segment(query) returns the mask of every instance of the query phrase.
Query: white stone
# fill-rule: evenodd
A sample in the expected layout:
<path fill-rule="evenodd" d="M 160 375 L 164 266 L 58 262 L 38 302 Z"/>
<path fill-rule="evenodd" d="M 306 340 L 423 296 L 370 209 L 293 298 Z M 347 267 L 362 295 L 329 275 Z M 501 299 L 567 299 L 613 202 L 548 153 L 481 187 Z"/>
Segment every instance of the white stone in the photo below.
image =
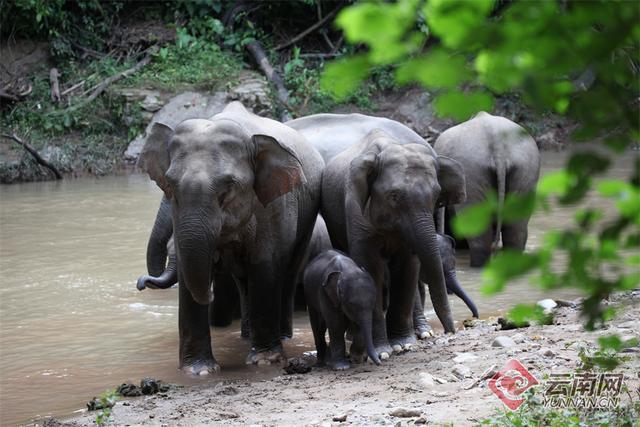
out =
<path fill-rule="evenodd" d="M 479 357 L 471 353 L 464 353 L 456 352 L 456 356 L 453 360 L 453 362 L 458 363 L 464 363 L 476 360 Z"/>
<path fill-rule="evenodd" d="M 469 378 L 472 376 L 471 369 L 466 366 L 461 364 L 458 364 L 453 367 L 452 372 L 453 375 L 460 379 Z"/>
<path fill-rule="evenodd" d="M 497 336 L 493 341 L 491 345 L 492 347 L 496 347 L 507 348 L 515 346 L 515 344 L 514 340 L 507 336 Z"/>
<path fill-rule="evenodd" d="M 538 300 L 537 305 L 542 308 L 543 308 L 544 312 L 548 314 L 552 312 L 554 308 L 556 308 L 558 304 L 552 299 L 544 299 L 539 301 Z"/>

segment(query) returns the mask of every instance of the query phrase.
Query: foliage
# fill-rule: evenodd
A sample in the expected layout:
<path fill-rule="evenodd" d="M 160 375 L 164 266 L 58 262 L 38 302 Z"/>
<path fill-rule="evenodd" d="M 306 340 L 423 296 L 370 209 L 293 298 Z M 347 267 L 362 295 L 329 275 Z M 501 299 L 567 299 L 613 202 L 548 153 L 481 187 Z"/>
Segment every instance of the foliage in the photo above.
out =
<path fill-rule="evenodd" d="M 599 347 L 594 351 L 584 348 L 580 348 L 579 355 L 582 365 L 582 369 L 587 371 L 592 370 L 596 367 L 605 371 L 611 371 L 615 369 L 624 362 L 629 360 L 629 357 L 621 355 L 620 352 L 625 349 L 634 347 L 638 345 L 638 338 L 634 338 L 624 341 L 616 335 L 609 335 L 598 338 L 598 343 Z"/>
<path fill-rule="evenodd" d="M 632 402 L 626 405 L 621 405 L 613 410 L 606 410 L 588 411 L 573 409 L 565 409 L 549 408 L 543 405 L 541 397 L 537 395 L 535 386 L 525 392 L 525 402 L 515 411 L 506 410 L 494 416 L 481 420 L 479 424 L 500 427 L 537 427 L 541 426 L 550 427 L 572 427 L 595 426 L 620 427 L 630 427 L 637 426 L 637 421 L 640 416 L 640 401 Z"/>
<path fill-rule="evenodd" d="M 640 10 L 634 2 L 603 1 L 517 2 L 434 0 L 401 0 L 395 3 L 360 3 L 343 10 L 335 20 L 349 42 L 364 44 L 368 49 L 327 65 L 321 84 L 340 100 L 354 91 L 369 75 L 373 66 L 393 65 L 398 83 L 416 82 L 436 92 L 434 106 L 438 114 L 465 120 L 479 110 L 491 110 L 496 95 L 516 93 L 529 105 L 541 112 L 552 111 L 573 118 L 580 126 L 573 136 L 576 140 L 597 140 L 620 153 L 640 138 L 640 118 L 638 98 L 640 91 Z M 614 314 L 601 303 L 613 291 L 634 289 L 640 282 L 638 249 L 640 245 L 640 159 L 636 158 L 634 174 L 628 181 L 604 180 L 596 187 L 602 196 L 611 198 L 618 217 L 605 223 L 601 212 L 593 209 L 579 210 L 574 227 L 547 233 L 541 248 L 525 253 L 503 251 L 493 258 L 483 273 L 485 290 L 490 293 L 502 290 L 507 282 L 526 273 L 536 272 L 535 281 L 544 288 L 571 287 L 580 289 L 586 296 L 582 307 L 587 329 L 594 329 Z M 457 217 L 454 230 L 460 238 L 482 233 L 498 214 L 507 225 L 527 216 L 534 209 L 544 209 L 549 214 L 552 201 L 565 205 L 578 203 L 593 187 L 594 178 L 605 173 L 611 163 L 608 157 L 592 149 L 585 149 L 570 156 L 563 171 L 542 178 L 536 195 L 508 196 L 502 207 L 493 194 Z M 534 307 L 521 307 L 516 311 L 521 319 L 537 315 Z M 567 260 L 565 268 L 556 267 L 552 261 L 561 257 Z"/>
<path fill-rule="evenodd" d="M 95 421 L 97 425 L 101 426 L 104 425 L 110 421 L 112 413 L 112 409 L 116 402 L 119 396 L 116 389 L 111 389 L 113 390 L 108 390 L 101 394 L 99 402 L 100 407 L 100 411 L 97 413 Z"/>
<path fill-rule="evenodd" d="M 202 38 L 191 36 L 181 38 L 179 30 L 176 45 L 170 45 L 160 48 L 151 64 L 125 81 L 122 85 L 131 86 L 143 85 L 166 90 L 175 90 L 189 88 L 212 89 L 218 89 L 225 84 L 231 83 L 234 76 L 238 74 L 242 64 L 235 55 L 222 51 L 218 45 Z"/>

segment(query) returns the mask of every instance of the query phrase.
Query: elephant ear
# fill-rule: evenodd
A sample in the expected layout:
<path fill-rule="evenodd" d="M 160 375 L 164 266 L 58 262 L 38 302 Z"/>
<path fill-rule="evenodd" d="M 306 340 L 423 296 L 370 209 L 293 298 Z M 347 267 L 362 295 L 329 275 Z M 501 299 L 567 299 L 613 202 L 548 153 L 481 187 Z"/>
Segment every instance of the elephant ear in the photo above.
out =
<path fill-rule="evenodd" d="M 438 202 L 438 206 L 447 206 L 462 203 L 466 201 L 466 180 L 463 166 L 457 161 L 451 158 L 444 156 L 438 156 L 437 160 L 438 164 L 438 181 L 441 188 L 441 192 Z"/>
<path fill-rule="evenodd" d="M 330 271 L 325 274 L 322 282 L 322 286 L 330 300 L 335 308 L 339 308 L 342 298 L 341 291 L 339 286 L 341 273 L 338 271 Z"/>
<path fill-rule="evenodd" d="M 364 213 L 367 201 L 370 196 L 370 188 L 375 178 L 375 175 L 378 153 L 377 151 L 368 151 L 353 159 L 350 165 L 349 176 L 346 192 L 346 205 L 354 203 L 359 207 L 361 213 Z"/>
<path fill-rule="evenodd" d="M 291 191 L 307 181 L 303 171 L 301 163 L 293 151 L 283 145 L 273 137 L 266 135 L 257 134 L 252 136 L 252 141 L 255 147 L 255 171 L 254 190 L 258 199 L 264 207 L 275 199 Z"/>
<path fill-rule="evenodd" d="M 165 173 L 169 167 L 170 161 L 168 149 L 168 142 L 173 133 L 173 129 L 165 124 L 156 121 L 152 126 L 139 158 L 138 161 L 138 166 L 147 172 L 152 180 L 163 190 L 167 198 L 171 198 L 171 191 L 165 178 Z"/>

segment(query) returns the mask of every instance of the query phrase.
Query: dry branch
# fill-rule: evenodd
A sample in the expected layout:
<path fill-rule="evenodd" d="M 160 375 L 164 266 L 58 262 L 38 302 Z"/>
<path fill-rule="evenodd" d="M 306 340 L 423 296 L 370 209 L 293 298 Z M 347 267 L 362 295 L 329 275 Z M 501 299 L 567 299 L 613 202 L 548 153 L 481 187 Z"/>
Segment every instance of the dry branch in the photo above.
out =
<path fill-rule="evenodd" d="M 78 103 L 64 110 L 55 112 L 56 115 L 74 111 L 82 107 L 96 99 L 101 94 L 112 84 L 135 73 L 151 62 L 152 56 L 152 51 L 149 51 L 146 56 L 133 67 L 109 77 L 96 86 L 89 96 Z"/>
<path fill-rule="evenodd" d="M 58 102 L 61 100 L 61 96 L 59 86 L 59 82 L 58 78 L 60 74 L 56 68 L 51 68 L 50 73 L 51 97 L 52 102 Z"/>
<path fill-rule="evenodd" d="M 62 179 L 63 177 L 59 170 L 54 166 L 43 158 L 33 146 L 19 138 L 15 133 L 9 134 L 1 134 L 0 136 L 4 138 L 9 139 L 14 141 L 20 145 L 28 152 L 33 156 L 37 163 L 47 168 L 52 171 L 55 176 L 56 180 Z"/>
<path fill-rule="evenodd" d="M 275 47 L 275 51 L 283 49 L 297 42 L 305 37 L 309 34 L 325 25 L 328 21 L 334 17 L 341 8 L 341 6 L 338 6 L 330 12 L 324 17 L 313 25 L 302 32 L 295 36 L 290 40 L 282 44 Z"/>
<path fill-rule="evenodd" d="M 65 96 L 68 94 L 81 87 L 85 84 L 85 80 L 83 80 L 78 83 L 65 90 L 59 95 L 64 96 Z"/>

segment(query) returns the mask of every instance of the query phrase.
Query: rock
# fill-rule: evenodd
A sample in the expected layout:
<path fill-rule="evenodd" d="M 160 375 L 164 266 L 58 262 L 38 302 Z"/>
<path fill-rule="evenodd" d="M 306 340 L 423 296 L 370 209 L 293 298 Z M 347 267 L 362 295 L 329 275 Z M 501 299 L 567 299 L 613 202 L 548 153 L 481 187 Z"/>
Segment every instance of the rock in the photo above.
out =
<path fill-rule="evenodd" d="M 400 408 L 396 408 L 389 413 L 390 416 L 402 418 L 418 417 L 422 415 L 422 413 L 420 410 L 412 409 Z"/>
<path fill-rule="evenodd" d="M 431 388 L 435 387 L 435 381 L 433 376 L 428 373 L 424 372 L 420 372 L 418 376 L 419 377 L 418 381 L 420 385 L 424 388 Z"/>
<path fill-rule="evenodd" d="M 154 114 L 152 119 L 147 127 L 144 135 L 141 135 L 134 139 L 129 145 L 123 156 L 125 161 L 135 162 L 139 156 L 153 123 L 158 122 L 162 123 L 174 128 L 181 122 L 188 119 L 201 118 L 208 118 L 222 111 L 227 103 L 227 94 L 224 92 L 217 92 L 211 95 L 197 92 L 184 92 L 172 98 Z"/>
<path fill-rule="evenodd" d="M 458 363 L 464 363 L 476 360 L 479 357 L 471 353 L 464 353 L 456 352 L 456 356 L 453 360 L 453 362 Z"/>
<path fill-rule="evenodd" d="M 525 335 L 520 333 L 515 333 L 511 338 L 516 344 L 520 344 L 525 342 L 527 339 Z"/>
<path fill-rule="evenodd" d="M 567 348 L 577 352 L 583 351 L 588 349 L 588 347 L 586 343 L 578 341 L 571 343 Z"/>
<path fill-rule="evenodd" d="M 452 372 L 453 375 L 460 379 L 469 378 L 472 376 L 471 369 L 466 366 L 461 364 L 458 364 L 453 367 Z"/>
<path fill-rule="evenodd" d="M 493 341 L 491 345 L 493 347 L 507 348 L 512 347 L 516 345 L 514 341 L 511 338 L 507 336 L 497 336 Z"/>
<path fill-rule="evenodd" d="M 150 112 L 155 112 L 159 110 L 163 107 L 164 103 L 165 102 L 161 101 L 158 95 L 154 93 L 147 95 L 142 101 L 140 105 L 143 110 Z"/>
<path fill-rule="evenodd" d="M 536 305 L 542 308 L 546 314 L 550 314 L 558 305 L 553 299 L 544 299 L 537 302 Z"/>
<path fill-rule="evenodd" d="M 423 416 L 421 416 L 421 417 L 415 420 L 414 423 L 414 424 L 419 425 L 423 424 L 427 424 L 427 419 Z"/>
<path fill-rule="evenodd" d="M 227 97 L 229 101 L 237 100 L 243 103 L 248 109 L 252 110 L 255 114 L 263 116 L 273 116 L 275 110 L 269 94 L 270 91 L 268 83 L 264 77 L 256 73 L 248 71 L 243 71 L 238 78 L 238 84 L 230 90 Z"/>
<path fill-rule="evenodd" d="M 445 397 L 449 395 L 447 392 L 442 391 L 431 391 L 431 394 L 436 397 Z"/>
<path fill-rule="evenodd" d="M 141 396 L 142 392 L 140 388 L 135 385 L 131 383 L 123 383 L 116 390 L 119 395 L 126 397 L 134 397 Z"/>
<path fill-rule="evenodd" d="M 445 379 L 438 377 L 434 377 L 434 379 L 437 383 L 441 384 L 445 384 L 449 382 Z"/>
<path fill-rule="evenodd" d="M 335 416 L 332 419 L 332 421 L 337 422 L 345 422 L 347 419 L 347 414 L 343 414 L 345 415 Z"/>
<path fill-rule="evenodd" d="M 302 357 L 293 357 L 295 358 L 288 359 L 288 363 L 284 370 L 286 374 L 306 374 L 312 370 L 312 366 L 308 362 L 306 358 Z"/>
<path fill-rule="evenodd" d="M 562 151 L 563 147 L 556 134 L 553 130 L 545 133 L 537 137 L 536 140 L 539 149 L 547 151 Z"/>
<path fill-rule="evenodd" d="M 239 414 L 229 411 L 218 411 L 217 414 L 220 417 L 226 419 L 234 419 L 239 418 Z"/>
<path fill-rule="evenodd" d="M 160 388 L 158 383 L 155 379 L 147 377 L 141 380 L 140 387 L 142 394 L 147 395 L 149 395 L 154 394 L 158 392 Z"/>
<path fill-rule="evenodd" d="M 549 358 L 556 356 L 556 354 L 553 350 L 549 348 L 544 347 L 536 352 L 542 356 Z"/>

